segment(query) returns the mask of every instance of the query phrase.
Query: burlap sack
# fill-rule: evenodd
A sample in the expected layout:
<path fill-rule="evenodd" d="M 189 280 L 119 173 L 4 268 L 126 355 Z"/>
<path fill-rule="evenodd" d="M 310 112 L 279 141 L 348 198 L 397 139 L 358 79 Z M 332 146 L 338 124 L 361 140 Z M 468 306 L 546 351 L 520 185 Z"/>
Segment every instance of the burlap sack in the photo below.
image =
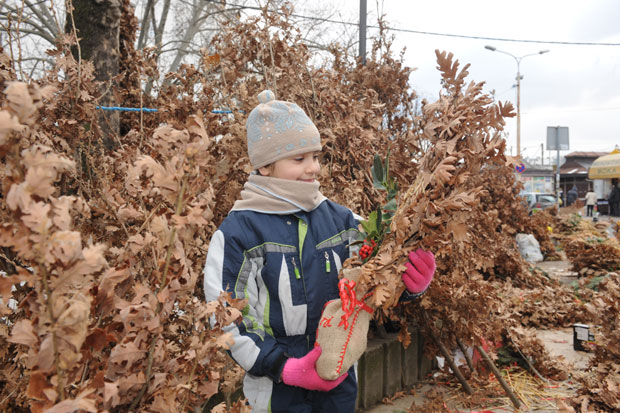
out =
<path fill-rule="evenodd" d="M 316 368 L 320 377 L 326 380 L 333 380 L 345 373 L 359 359 L 366 349 L 369 324 L 373 311 L 364 301 L 364 297 L 355 292 L 355 286 L 361 272 L 360 268 L 342 270 L 345 277 L 339 281 L 340 299 L 329 301 L 324 308 L 317 332 L 317 342 L 323 351 L 316 364 Z"/>

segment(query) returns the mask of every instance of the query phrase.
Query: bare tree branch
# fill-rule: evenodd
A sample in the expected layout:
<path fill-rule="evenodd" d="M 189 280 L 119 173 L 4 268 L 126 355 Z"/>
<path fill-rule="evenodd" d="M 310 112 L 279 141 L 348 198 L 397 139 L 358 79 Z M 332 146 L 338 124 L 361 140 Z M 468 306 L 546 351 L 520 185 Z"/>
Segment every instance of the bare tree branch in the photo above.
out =
<path fill-rule="evenodd" d="M 21 16 L 20 23 L 31 26 L 34 30 L 29 30 L 21 28 L 19 30 L 23 32 L 41 37 L 53 45 L 54 44 L 58 33 L 57 28 L 53 28 L 50 31 L 44 20 L 38 19 L 36 21 L 29 15 L 22 14 L 15 6 L 7 5 L 4 1 L 0 6 L 0 20 L 14 20 L 14 17 Z M 40 15 L 36 11 L 29 8 L 38 18 Z"/>
<path fill-rule="evenodd" d="M 55 41 L 55 36 L 47 32 L 40 26 L 32 22 L 28 21 L 22 21 L 23 24 L 26 24 L 32 27 L 32 29 L 21 28 L 18 30 L 22 33 L 26 33 L 40 37 L 44 39 L 53 45 Z M 6 17 L 4 16 L 0 15 L 0 21 L 4 21 L 13 20 L 10 15 Z M 6 30 L 3 26 L 3 31 Z"/>
<path fill-rule="evenodd" d="M 141 17 L 136 49 L 153 48 L 152 54 L 158 61 L 162 74 L 178 70 L 182 62 L 198 61 L 201 48 L 207 45 L 225 20 L 236 20 L 245 15 L 255 15 L 257 11 L 264 10 L 256 0 L 175 0 L 133 0 L 137 7 L 136 14 Z M 0 0 L 0 32 L 11 30 L 8 37 L 3 37 L 3 45 L 7 46 L 13 41 L 15 50 L 25 50 L 24 57 L 43 56 L 44 52 L 37 37 L 42 38 L 51 45 L 55 45 L 59 34 L 64 31 L 64 26 L 59 23 L 55 13 L 65 6 L 62 0 Z M 357 40 L 356 25 L 345 22 L 352 19 L 344 16 L 339 5 L 323 0 L 291 0 L 297 9 L 295 13 L 282 9 L 285 0 L 269 0 L 266 6 L 270 13 L 286 15 L 290 23 L 299 28 L 300 35 L 310 49 L 328 51 L 332 42 L 336 41 L 346 49 L 354 48 Z M 42 65 L 34 60 L 22 59 L 30 64 L 26 70 L 33 73 L 41 70 Z M 154 82 L 163 79 L 146 79 L 145 94 L 150 94 Z M 11 23 L 3 27 L 2 22 Z M 55 2 L 61 3 L 57 8 Z M 335 23 L 342 20 L 343 24 Z M 24 42 L 24 46 L 17 43 Z"/>
<path fill-rule="evenodd" d="M 46 8 L 41 7 L 41 3 L 38 3 L 39 8 L 35 7 L 30 1 L 26 0 L 24 2 L 30 9 L 38 18 L 40 22 L 44 25 L 53 36 L 55 39 L 58 34 L 58 28 L 51 24 L 53 20 L 52 16 Z"/>
<path fill-rule="evenodd" d="M 187 54 L 187 50 L 185 46 L 190 43 L 193 38 L 199 30 L 199 22 L 205 20 L 207 16 L 203 14 L 204 7 L 207 5 L 208 1 L 198 0 L 198 4 L 194 4 L 194 7 L 192 11 L 192 19 L 188 25 L 188 28 L 181 42 L 182 46 L 170 66 L 169 71 L 173 72 L 177 70 L 183 57 Z"/>

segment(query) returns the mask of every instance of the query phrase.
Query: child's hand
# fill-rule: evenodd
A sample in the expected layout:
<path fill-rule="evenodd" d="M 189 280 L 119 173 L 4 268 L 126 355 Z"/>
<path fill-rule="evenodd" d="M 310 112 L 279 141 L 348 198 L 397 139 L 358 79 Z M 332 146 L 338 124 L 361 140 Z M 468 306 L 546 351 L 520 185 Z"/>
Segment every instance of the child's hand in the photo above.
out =
<path fill-rule="evenodd" d="M 334 380 L 325 380 L 320 377 L 316 370 L 315 364 L 322 352 L 321 348 L 317 345 L 314 349 L 305 356 L 301 358 L 291 358 L 286 361 L 282 373 L 282 379 L 285 384 L 304 388 L 310 390 L 329 391 L 336 387 L 347 377 L 348 372 Z"/>
<path fill-rule="evenodd" d="M 433 253 L 429 251 L 425 251 L 421 249 L 409 252 L 409 262 L 405 263 L 407 269 L 402 275 L 402 279 L 408 291 L 413 294 L 419 294 L 425 291 L 431 283 L 436 268 L 435 259 Z"/>

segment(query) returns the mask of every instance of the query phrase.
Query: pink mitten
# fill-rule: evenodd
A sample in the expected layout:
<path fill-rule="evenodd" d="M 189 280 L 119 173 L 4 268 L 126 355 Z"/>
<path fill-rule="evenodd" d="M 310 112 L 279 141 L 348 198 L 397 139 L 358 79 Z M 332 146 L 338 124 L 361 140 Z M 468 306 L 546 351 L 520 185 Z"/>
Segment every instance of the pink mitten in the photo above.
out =
<path fill-rule="evenodd" d="M 292 386 L 298 386 L 310 390 L 329 391 L 336 387 L 347 377 L 348 372 L 334 380 L 323 380 L 317 373 L 315 365 L 322 351 L 320 346 L 316 346 L 307 355 L 301 358 L 291 358 L 286 361 L 282 373 L 282 379 L 285 384 Z"/>
<path fill-rule="evenodd" d="M 409 262 L 405 263 L 407 269 L 402 275 L 402 279 L 408 291 L 413 294 L 419 294 L 425 291 L 431 283 L 436 268 L 434 254 L 429 251 L 425 251 L 421 249 L 409 252 Z"/>

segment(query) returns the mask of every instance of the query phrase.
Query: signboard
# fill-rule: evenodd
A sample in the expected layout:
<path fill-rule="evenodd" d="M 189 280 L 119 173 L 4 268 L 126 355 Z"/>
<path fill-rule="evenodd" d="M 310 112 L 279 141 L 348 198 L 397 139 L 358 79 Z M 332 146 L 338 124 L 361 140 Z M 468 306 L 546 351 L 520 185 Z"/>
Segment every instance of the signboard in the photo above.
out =
<path fill-rule="evenodd" d="M 595 160 L 589 169 L 588 174 L 589 179 L 603 179 L 620 178 L 620 153 L 613 153 L 599 157 Z"/>
<path fill-rule="evenodd" d="M 553 182 L 552 177 L 546 176 L 525 176 L 521 175 L 520 180 L 523 184 L 524 187 L 523 192 L 549 193 L 553 193 Z"/>
<path fill-rule="evenodd" d="M 568 127 L 562 127 L 558 126 L 556 127 L 547 127 L 547 150 L 569 150 L 569 134 Z"/>

